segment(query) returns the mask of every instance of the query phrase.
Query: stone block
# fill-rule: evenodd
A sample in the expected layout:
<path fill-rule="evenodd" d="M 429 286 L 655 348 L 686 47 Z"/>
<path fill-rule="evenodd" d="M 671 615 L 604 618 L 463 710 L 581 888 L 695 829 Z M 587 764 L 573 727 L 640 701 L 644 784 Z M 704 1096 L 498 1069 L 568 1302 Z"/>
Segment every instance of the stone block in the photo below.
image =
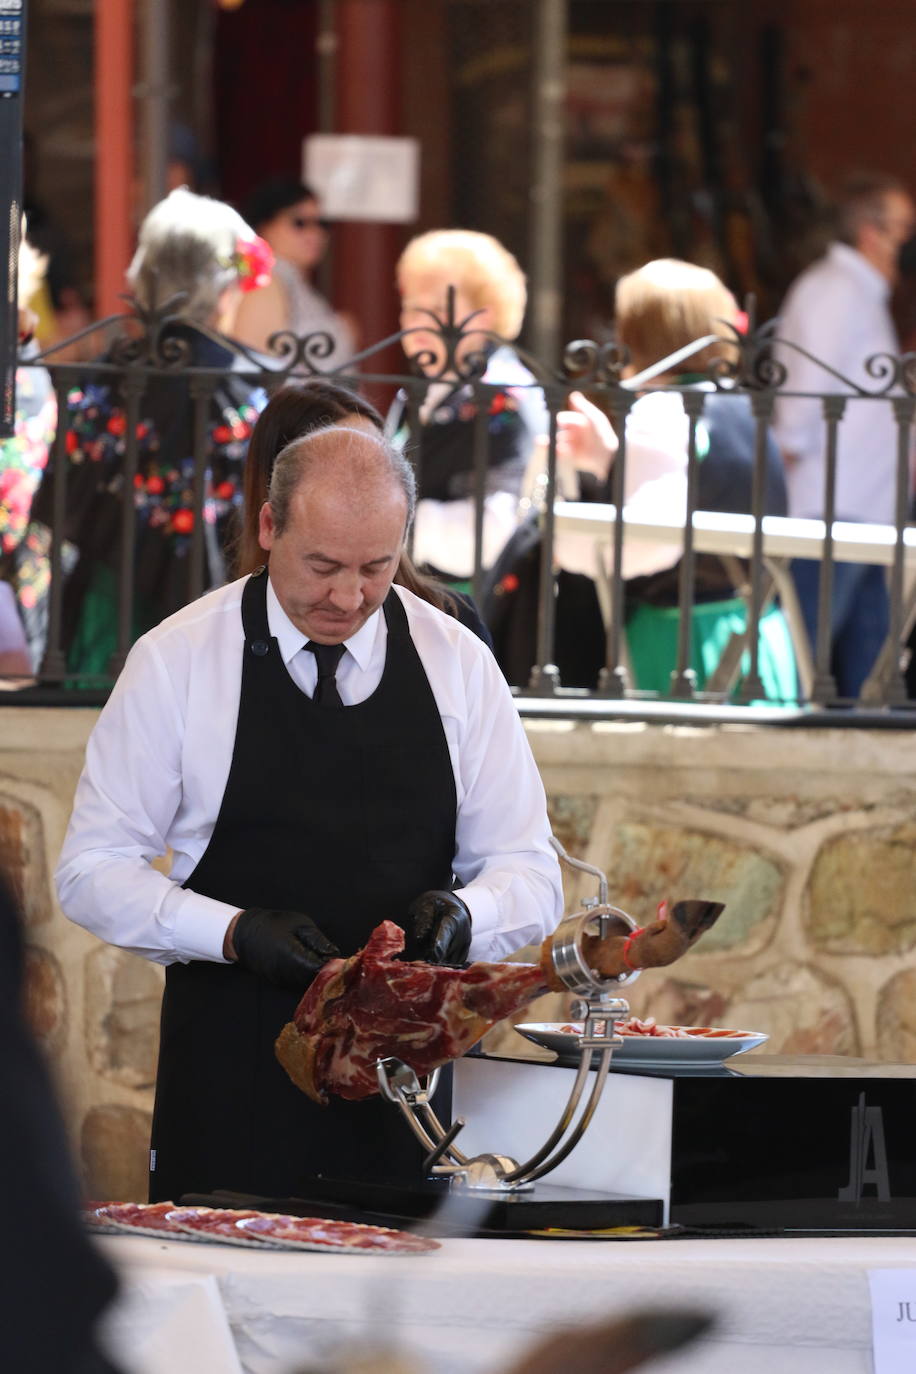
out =
<path fill-rule="evenodd" d="M 85 959 L 85 1022 L 87 1050 L 91 1066 L 104 1078 L 131 1088 L 147 1089 L 154 1086 L 158 1052 L 159 1023 L 162 989 L 162 969 L 148 961 L 110 946 L 98 946 Z"/>
<path fill-rule="evenodd" d="M 25 952 L 24 975 L 25 1013 L 28 1024 L 45 1050 L 52 1053 L 60 1049 L 66 1037 L 68 1017 L 65 980 L 58 960 L 49 950 L 27 945 Z"/>
<path fill-rule="evenodd" d="M 876 1021 L 878 1054 L 882 1061 L 902 1063 L 916 1063 L 916 970 L 909 969 L 896 974 L 884 984 L 878 995 Z"/>
<path fill-rule="evenodd" d="M 745 818 L 755 823 L 784 831 L 791 831 L 838 813 L 859 808 L 856 801 L 831 796 L 822 798 L 802 798 L 790 793 L 786 795 L 735 796 L 717 795 L 690 796 L 683 799 L 690 804 L 711 811 Z"/>
<path fill-rule="evenodd" d="M 657 971 L 643 975 L 631 985 L 621 989 L 621 994 L 631 1005 L 632 1013 L 643 1019 L 650 1016 L 663 1025 L 706 1026 L 722 1025 L 728 1000 L 723 993 L 701 984 L 671 977 L 660 979 Z"/>
<path fill-rule="evenodd" d="M 765 1052 L 773 1054 L 826 1055 L 858 1055 L 861 1049 L 851 997 L 842 986 L 819 969 L 787 962 L 762 971 L 734 996 L 726 1011 L 728 1025 L 736 1029 L 766 1032 L 770 1038 Z"/>
<path fill-rule="evenodd" d="M 807 931 L 814 948 L 830 953 L 881 956 L 907 952 L 916 948 L 916 821 L 908 820 L 901 825 L 842 833 L 826 841 L 816 855 L 807 890 Z"/>
<path fill-rule="evenodd" d="M 598 797 L 590 794 L 578 795 L 559 793 L 548 798 L 548 812 L 553 833 L 570 858 L 585 859 L 591 838 L 598 809 Z M 565 912 L 580 909 L 584 897 L 597 894 L 596 879 L 561 864 Z"/>
<path fill-rule="evenodd" d="M 50 892 L 46 865 L 42 817 L 37 809 L 26 801 L 5 793 L 0 793 L 0 870 L 8 882 L 27 926 L 34 926 L 48 922 L 51 914 Z"/>
<path fill-rule="evenodd" d="M 554 835 L 570 856 L 582 859 L 586 854 L 597 810 L 598 798 L 593 795 L 578 796 L 560 794 L 548 797 L 548 813 Z"/>
<path fill-rule="evenodd" d="M 652 822 L 625 821 L 616 827 L 612 852 L 605 866 L 611 880 L 611 900 L 645 925 L 655 919 L 657 905 L 661 900 L 695 898 L 725 902 L 727 909 L 715 927 L 703 936 L 702 953 L 739 949 L 748 955 L 765 947 L 772 935 L 783 896 L 784 878 L 779 861 L 735 839 Z"/>
<path fill-rule="evenodd" d="M 148 1194 L 148 1175 L 151 1114 L 123 1105 L 104 1104 L 91 1108 L 84 1119 L 81 1134 L 81 1150 L 86 1196 L 99 1200 L 146 1201 Z"/>

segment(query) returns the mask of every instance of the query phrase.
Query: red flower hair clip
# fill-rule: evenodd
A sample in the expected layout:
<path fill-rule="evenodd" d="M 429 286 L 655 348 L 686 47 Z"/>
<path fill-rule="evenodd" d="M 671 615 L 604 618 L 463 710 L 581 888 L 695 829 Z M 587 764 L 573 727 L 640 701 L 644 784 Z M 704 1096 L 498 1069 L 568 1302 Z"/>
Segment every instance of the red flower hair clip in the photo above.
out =
<path fill-rule="evenodd" d="M 273 252 L 265 240 L 255 234 L 252 238 L 238 238 L 231 265 L 238 275 L 241 291 L 248 292 L 267 285 L 270 281 L 275 260 Z"/>

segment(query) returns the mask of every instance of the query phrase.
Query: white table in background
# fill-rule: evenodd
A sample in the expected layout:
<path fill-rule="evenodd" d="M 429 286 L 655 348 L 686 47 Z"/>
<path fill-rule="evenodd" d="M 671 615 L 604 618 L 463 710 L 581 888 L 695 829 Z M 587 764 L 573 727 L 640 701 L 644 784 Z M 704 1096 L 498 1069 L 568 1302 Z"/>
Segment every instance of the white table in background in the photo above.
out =
<path fill-rule="evenodd" d="M 793 558 L 821 559 L 826 528 L 823 520 L 765 516 L 762 522 L 763 558 L 774 581 L 789 628 L 804 696 L 810 695 L 813 679 L 812 655 L 789 569 Z M 582 573 L 595 579 L 606 623 L 610 616 L 609 578 L 612 573 L 612 543 L 617 514 L 614 505 L 559 501 L 555 503 L 555 562 L 568 571 Z M 736 513 L 696 511 L 693 518 L 693 541 L 696 552 L 750 559 L 753 552 L 754 517 Z M 835 521 L 832 527 L 834 561 L 882 565 L 890 569 L 894 561 L 897 535 L 895 526 Z M 684 524 L 666 519 L 635 518 L 623 508 L 624 538 L 681 548 L 684 540 Z M 907 639 L 916 610 L 916 526 L 903 529 L 904 558 L 903 639 Z M 880 676 L 888 661 L 887 645 L 862 695 L 865 700 L 880 694 Z"/>

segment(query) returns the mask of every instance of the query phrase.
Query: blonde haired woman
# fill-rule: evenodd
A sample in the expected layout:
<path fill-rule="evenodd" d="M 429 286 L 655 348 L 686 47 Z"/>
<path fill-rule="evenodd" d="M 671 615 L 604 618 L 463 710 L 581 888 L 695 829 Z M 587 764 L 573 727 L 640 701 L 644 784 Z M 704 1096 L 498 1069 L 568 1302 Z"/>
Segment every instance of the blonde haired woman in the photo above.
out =
<path fill-rule="evenodd" d="M 627 375 L 633 377 L 670 358 L 670 365 L 647 382 L 628 417 L 624 501 L 629 514 L 683 522 L 686 517 L 689 424 L 681 393 L 690 387 L 705 391 L 703 414 L 697 426 L 697 509 L 750 514 L 756 430 L 747 396 L 717 393 L 709 379 L 709 369 L 736 361 L 735 330 L 743 325 L 735 297 L 712 271 L 680 260 L 658 259 L 618 280 L 615 301 L 616 338 L 629 352 Z M 676 659 L 679 551 L 675 547 L 628 539 L 624 542 L 623 575 L 626 581 L 627 641 L 636 688 L 667 693 Z M 746 608 L 741 593 L 741 564 L 713 555 L 696 556 L 691 655 L 699 690 L 713 673 L 728 641 L 746 629 Z M 570 412 L 560 414 L 559 462 L 599 479 L 598 499 L 611 500 L 611 470 L 619 442 L 605 414 L 579 393 L 573 393 Z M 760 621 L 760 672 L 769 698 L 790 700 L 796 696 L 794 658 L 782 611 L 772 606 Z M 775 440 L 767 436 L 765 514 L 786 514 L 785 477 Z M 577 552 L 561 545 L 557 551 L 563 566 L 584 572 Z M 690 347 L 709 336 L 716 336 L 700 350 Z"/>
<path fill-rule="evenodd" d="M 492 564 L 516 526 L 520 487 L 537 437 L 547 424 L 542 394 L 512 346 L 522 327 L 526 303 L 526 277 L 513 255 L 489 234 L 454 229 L 431 231 L 411 240 L 397 264 L 404 351 L 432 379 L 420 406 L 419 435 L 410 436 L 406 422 L 406 396 L 400 394 L 389 417 L 388 428 L 401 445 L 415 437 L 419 448 L 419 496 L 414 531 L 414 561 L 465 587 L 474 569 L 474 443 L 478 409 L 472 388 L 462 376 L 473 355 L 483 355 L 487 363 L 481 381 L 497 389 L 485 392 L 487 452 L 482 561 L 485 568 Z M 449 286 L 454 288 L 454 319 L 459 324 L 473 316 L 451 359 L 435 321 L 446 322 Z"/>

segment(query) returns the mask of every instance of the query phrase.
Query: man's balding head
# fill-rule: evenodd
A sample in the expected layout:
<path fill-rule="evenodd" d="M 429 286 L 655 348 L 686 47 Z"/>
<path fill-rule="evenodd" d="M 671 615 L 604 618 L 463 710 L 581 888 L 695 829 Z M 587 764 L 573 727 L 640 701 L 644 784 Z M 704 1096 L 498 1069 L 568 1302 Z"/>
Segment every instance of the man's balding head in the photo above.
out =
<path fill-rule="evenodd" d="M 396 491 L 402 495 L 405 508 L 405 531 L 412 518 L 416 502 L 416 483 L 413 469 L 405 457 L 380 435 L 365 429 L 335 425 L 294 439 L 278 455 L 273 468 L 268 496 L 277 535 L 285 531 L 293 497 L 304 492 L 338 493 L 356 507 L 365 508 Z"/>
<path fill-rule="evenodd" d="M 271 479 L 269 496 L 260 513 L 259 541 L 269 554 L 270 582 L 287 616 L 311 641 L 337 644 L 352 637 L 386 598 L 397 566 L 415 500 L 414 474 L 407 461 L 377 434 L 343 426 L 320 430 L 291 442 L 278 456 Z"/>

